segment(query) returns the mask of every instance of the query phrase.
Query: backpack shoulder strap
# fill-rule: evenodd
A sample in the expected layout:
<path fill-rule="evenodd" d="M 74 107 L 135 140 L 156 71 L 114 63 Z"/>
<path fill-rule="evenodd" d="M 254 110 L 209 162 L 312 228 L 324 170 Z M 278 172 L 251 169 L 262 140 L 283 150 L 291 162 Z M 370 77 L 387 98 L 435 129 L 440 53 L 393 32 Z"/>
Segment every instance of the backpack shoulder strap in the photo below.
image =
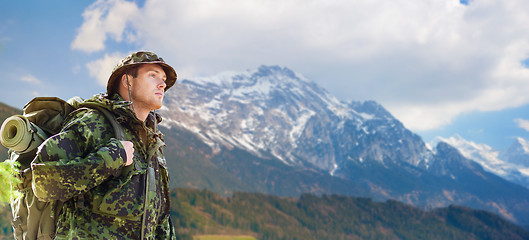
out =
<path fill-rule="evenodd" d="M 102 107 L 97 107 L 94 109 L 96 109 L 105 115 L 106 118 L 108 119 L 112 126 L 114 130 L 116 137 L 116 139 L 124 141 L 126 140 L 124 131 L 122 127 L 117 121 L 114 115 L 108 110 Z"/>
<path fill-rule="evenodd" d="M 122 127 L 116 119 L 116 117 L 108 110 L 98 105 L 92 104 L 83 104 L 83 106 L 81 107 L 92 109 L 94 109 L 102 113 L 105 117 L 111 124 L 113 128 L 115 135 L 116 139 L 124 141 L 126 141 L 126 139 L 124 131 Z"/>

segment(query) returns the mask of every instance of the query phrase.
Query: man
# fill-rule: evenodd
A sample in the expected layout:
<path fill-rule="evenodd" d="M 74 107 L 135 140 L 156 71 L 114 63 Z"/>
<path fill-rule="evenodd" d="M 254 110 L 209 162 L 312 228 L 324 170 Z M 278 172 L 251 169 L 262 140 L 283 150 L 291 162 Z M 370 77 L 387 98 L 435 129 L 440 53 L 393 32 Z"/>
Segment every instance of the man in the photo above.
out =
<path fill-rule="evenodd" d="M 152 111 L 161 108 L 164 94 L 176 81 L 177 75 L 173 68 L 152 52 L 136 52 L 123 59 L 114 69 L 107 83 L 107 94 L 96 95 L 84 102 L 85 106 L 99 106 L 111 111 L 122 127 L 127 141 L 118 141 L 110 123 L 101 112 L 94 108 L 81 108 L 70 115 L 60 133 L 50 138 L 39 147 L 38 154 L 32 164 L 33 175 L 32 186 L 36 196 L 43 201 L 59 200 L 64 202 L 57 222 L 56 239 L 175 239 L 174 231 L 170 218 L 170 200 L 166 162 L 161 149 L 165 145 L 157 126 L 162 117 Z"/>

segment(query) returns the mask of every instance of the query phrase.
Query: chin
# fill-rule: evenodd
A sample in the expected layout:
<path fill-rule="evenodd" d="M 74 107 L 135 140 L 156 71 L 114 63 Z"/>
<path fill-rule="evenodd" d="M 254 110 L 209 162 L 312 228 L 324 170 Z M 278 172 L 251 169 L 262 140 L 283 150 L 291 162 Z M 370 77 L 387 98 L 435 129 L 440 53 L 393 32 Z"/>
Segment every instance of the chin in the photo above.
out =
<path fill-rule="evenodd" d="M 162 102 L 158 102 L 160 103 L 154 103 L 152 106 L 154 111 L 155 110 L 160 109 L 162 106 Z"/>

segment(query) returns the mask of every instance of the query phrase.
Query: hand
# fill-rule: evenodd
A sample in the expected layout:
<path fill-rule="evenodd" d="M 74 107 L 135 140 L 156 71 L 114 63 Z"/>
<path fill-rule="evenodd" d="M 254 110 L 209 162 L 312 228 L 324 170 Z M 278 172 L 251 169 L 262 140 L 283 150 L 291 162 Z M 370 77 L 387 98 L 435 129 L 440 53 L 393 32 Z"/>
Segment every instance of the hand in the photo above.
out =
<path fill-rule="evenodd" d="M 125 166 L 128 166 L 132 164 L 133 163 L 133 159 L 134 147 L 132 142 L 130 141 L 120 141 L 122 144 L 126 152 L 126 161 Z"/>

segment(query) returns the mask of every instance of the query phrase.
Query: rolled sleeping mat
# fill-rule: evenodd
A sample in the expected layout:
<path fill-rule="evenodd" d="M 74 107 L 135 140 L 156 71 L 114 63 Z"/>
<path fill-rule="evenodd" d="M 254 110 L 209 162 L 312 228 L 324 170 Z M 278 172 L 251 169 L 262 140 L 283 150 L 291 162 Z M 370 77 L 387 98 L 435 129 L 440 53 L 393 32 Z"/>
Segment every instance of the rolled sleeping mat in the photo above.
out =
<path fill-rule="evenodd" d="M 46 133 L 36 125 L 32 123 L 25 117 L 21 115 L 15 115 L 6 119 L 2 125 L 0 131 L 0 142 L 7 148 L 11 149 L 20 154 L 28 152 L 36 148 L 48 137 Z"/>

